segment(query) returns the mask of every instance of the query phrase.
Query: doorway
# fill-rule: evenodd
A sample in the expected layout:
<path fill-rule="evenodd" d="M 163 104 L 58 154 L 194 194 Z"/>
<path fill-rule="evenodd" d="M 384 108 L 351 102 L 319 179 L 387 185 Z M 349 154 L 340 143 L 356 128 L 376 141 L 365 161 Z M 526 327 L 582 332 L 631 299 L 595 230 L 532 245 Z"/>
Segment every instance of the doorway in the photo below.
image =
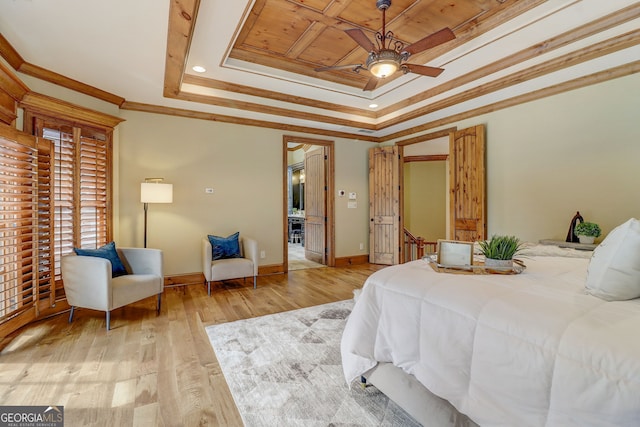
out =
<path fill-rule="evenodd" d="M 448 137 L 406 147 L 402 164 L 403 172 L 403 226 L 414 236 L 422 238 L 428 242 L 435 242 L 440 239 L 447 239 L 448 173 L 448 156 L 444 150 L 448 150 Z"/>
<path fill-rule="evenodd" d="M 429 242 L 445 237 L 446 228 L 447 164 L 449 138 L 447 133 L 423 136 L 420 140 L 414 139 L 391 146 L 374 147 L 369 150 L 369 188 L 371 201 L 370 206 L 370 237 L 369 262 L 375 264 L 393 265 L 411 260 L 420 252 L 416 246 L 416 237 Z M 419 167 L 434 162 L 439 162 L 438 168 L 434 170 Z"/>
<path fill-rule="evenodd" d="M 285 272 L 296 269 L 335 265 L 334 245 L 335 241 L 334 212 L 334 145 L 333 141 L 297 137 L 284 135 L 283 140 L 283 209 L 283 268 Z"/>

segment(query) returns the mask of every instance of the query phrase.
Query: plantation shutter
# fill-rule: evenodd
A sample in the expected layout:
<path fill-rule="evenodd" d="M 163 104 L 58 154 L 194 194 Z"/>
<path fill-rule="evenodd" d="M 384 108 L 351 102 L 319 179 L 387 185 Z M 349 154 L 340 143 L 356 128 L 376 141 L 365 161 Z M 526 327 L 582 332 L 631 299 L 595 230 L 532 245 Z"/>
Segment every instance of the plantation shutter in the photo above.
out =
<path fill-rule="evenodd" d="M 79 233 L 80 247 L 87 248 L 95 248 L 106 243 L 108 239 L 107 222 L 107 211 L 109 202 L 107 178 L 108 168 L 107 146 L 104 134 L 94 134 L 90 135 L 80 135 L 79 156 L 79 186 L 78 190 L 79 198 L 80 228 Z"/>
<path fill-rule="evenodd" d="M 72 128 L 66 126 L 61 126 L 57 129 L 47 128 L 42 129 L 41 133 L 43 137 L 54 142 L 54 155 L 55 161 L 53 195 L 54 199 L 54 220 L 52 224 L 53 236 L 54 272 L 56 279 L 60 279 L 61 275 L 60 266 L 60 261 L 63 254 L 70 253 L 73 247 L 73 177 L 74 149 Z"/>
<path fill-rule="evenodd" d="M 55 304 L 65 297 L 60 270 L 61 256 L 71 253 L 74 246 L 100 247 L 112 239 L 111 223 L 111 140 L 114 126 L 120 123 L 121 119 L 30 92 L 22 98 L 24 132 L 0 123 L 0 337 L 3 337 L 43 315 L 50 314 L 65 308 L 65 304 Z"/>
<path fill-rule="evenodd" d="M 38 298 L 41 303 L 40 309 L 51 307 L 55 305 L 56 294 L 55 279 L 53 272 L 54 261 L 53 242 L 53 221 L 54 217 L 53 194 L 54 159 L 52 142 L 44 139 L 38 139 L 38 210 L 37 214 L 38 252 Z"/>
<path fill-rule="evenodd" d="M 111 238 L 109 209 L 110 201 L 109 172 L 110 168 L 110 141 L 107 132 L 85 127 L 79 127 L 55 120 L 35 118 L 35 133 L 53 141 L 54 146 L 55 168 L 53 194 L 54 199 L 53 248 L 55 275 L 57 280 L 61 280 L 60 263 L 62 256 L 71 253 L 74 247 L 97 248 L 107 243 Z"/>
<path fill-rule="evenodd" d="M 39 309 L 50 306 L 52 290 L 46 239 L 40 240 L 39 223 L 50 210 L 50 202 L 47 198 L 47 193 L 51 183 L 49 171 L 51 162 L 50 153 L 51 145 L 46 141 L 39 141 L 34 137 L 19 132 L 11 127 L 0 125 L 0 332 L 15 329 L 38 317 Z"/>

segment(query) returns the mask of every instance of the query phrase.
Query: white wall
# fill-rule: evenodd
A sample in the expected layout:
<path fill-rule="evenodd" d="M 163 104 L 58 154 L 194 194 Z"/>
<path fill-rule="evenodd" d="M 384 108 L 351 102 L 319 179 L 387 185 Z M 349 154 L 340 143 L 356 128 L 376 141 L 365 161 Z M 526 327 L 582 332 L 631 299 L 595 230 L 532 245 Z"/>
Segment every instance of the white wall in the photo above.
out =
<path fill-rule="evenodd" d="M 360 141 L 336 141 L 335 158 L 336 177 L 335 184 L 336 195 L 334 193 L 336 221 L 335 227 L 336 241 L 336 257 L 369 254 L 369 224 L 368 153 L 370 148 L 379 145 Z M 349 193 L 356 193 L 356 208 L 349 208 Z M 346 196 L 340 197 L 336 194 L 342 189 Z M 363 244 L 363 249 L 360 249 L 360 244 Z"/>
<path fill-rule="evenodd" d="M 585 220 L 601 224 L 604 235 L 617 225 L 632 217 L 640 218 L 640 127 L 638 123 L 640 108 L 640 74 L 636 74 L 487 114 L 452 124 L 461 129 L 479 124 L 486 124 L 487 166 L 488 234 L 514 234 L 527 241 L 537 241 L 544 238 L 565 239 L 571 218 L 579 210 Z"/>
<path fill-rule="evenodd" d="M 286 165 L 282 161 L 283 131 L 122 110 L 121 116 L 127 120 L 119 126 L 120 143 L 119 168 L 120 190 L 119 245 L 141 246 L 143 235 L 143 207 L 139 200 L 139 184 L 147 177 L 164 177 L 166 182 L 174 184 L 174 202 L 170 204 L 153 204 L 149 206 L 148 223 L 148 246 L 162 248 L 165 255 L 165 272 L 169 275 L 201 271 L 200 258 L 200 239 L 208 234 L 226 236 L 236 231 L 255 237 L 266 257 L 260 261 L 260 265 L 282 264 L 283 260 L 283 190 L 283 176 Z M 346 140 L 335 140 L 336 169 L 335 174 L 336 185 L 347 187 L 359 192 L 361 199 L 357 209 L 344 209 L 340 201 L 336 201 L 336 257 L 353 256 L 367 251 L 359 251 L 358 242 L 368 243 L 367 150 L 373 144 Z M 213 194 L 205 194 L 206 187 L 215 189 Z"/>
<path fill-rule="evenodd" d="M 404 163 L 404 225 L 415 237 L 422 237 L 429 242 L 447 238 L 446 222 L 447 208 L 447 161 L 440 161 L 420 161 Z"/>
<path fill-rule="evenodd" d="M 417 161 L 404 163 L 404 226 L 415 236 L 424 238 L 428 241 L 435 241 L 448 238 L 447 230 L 448 196 L 448 161 Z M 405 158 L 412 156 L 443 155 L 449 155 L 449 136 L 438 138 L 403 146 L 403 154 Z"/>

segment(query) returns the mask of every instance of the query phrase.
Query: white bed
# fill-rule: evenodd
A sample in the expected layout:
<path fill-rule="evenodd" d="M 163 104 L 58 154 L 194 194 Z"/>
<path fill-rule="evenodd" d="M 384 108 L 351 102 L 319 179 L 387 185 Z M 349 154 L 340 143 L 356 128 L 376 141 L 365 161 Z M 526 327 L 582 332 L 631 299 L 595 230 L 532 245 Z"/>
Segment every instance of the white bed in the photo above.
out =
<path fill-rule="evenodd" d="M 437 273 L 427 262 L 422 260 L 383 269 L 370 276 L 357 300 L 344 332 L 341 347 L 345 377 L 350 385 L 365 373 L 375 385 L 377 375 L 384 384 L 393 374 L 383 369 L 397 370 L 409 376 L 389 388 L 389 395 L 424 424 L 439 425 L 433 408 L 449 404 L 465 416 L 448 419 L 449 425 L 514 426 L 639 426 L 640 419 L 640 299 L 608 302 L 584 292 L 589 259 L 552 256 L 536 256 L 524 259 L 527 267 L 524 273 L 515 275 L 468 275 Z M 432 393 L 449 402 L 441 403 L 438 398 L 420 408 L 421 397 L 414 403 L 402 402 L 423 392 Z"/>

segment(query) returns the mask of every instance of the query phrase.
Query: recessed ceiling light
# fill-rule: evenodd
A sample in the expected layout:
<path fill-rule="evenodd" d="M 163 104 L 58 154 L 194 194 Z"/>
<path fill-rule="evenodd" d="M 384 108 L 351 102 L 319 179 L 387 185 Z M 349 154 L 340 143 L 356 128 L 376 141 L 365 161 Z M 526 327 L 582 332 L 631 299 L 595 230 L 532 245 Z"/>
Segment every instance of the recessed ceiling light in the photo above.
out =
<path fill-rule="evenodd" d="M 378 106 L 378 104 L 373 103 L 369 105 L 369 108 L 377 108 Z"/>
<path fill-rule="evenodd" d="M 200 73 L 203 73 L 207 70 L 204 67 L 200 66 L 196 66 L 192 67 L 193 71 Z"/>

